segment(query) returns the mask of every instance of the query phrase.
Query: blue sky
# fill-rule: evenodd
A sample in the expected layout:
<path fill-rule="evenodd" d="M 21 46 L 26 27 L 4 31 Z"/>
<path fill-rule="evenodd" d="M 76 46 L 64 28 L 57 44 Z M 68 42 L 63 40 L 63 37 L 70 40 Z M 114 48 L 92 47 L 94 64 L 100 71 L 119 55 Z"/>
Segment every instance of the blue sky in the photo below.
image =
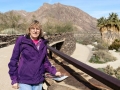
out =
<path fill-rule="evenodd" d="M 6 12 L 10 10 L 24 10 L 28 12 L 36 11 L 38 9 L 44 4 L 42 3 L 47 3 L 51 4 L 58 3 L 58 2 L 65 5 L 74 6 L 82 10 L 92 16 L 96 18 L 105 17 L 107 18 L 109 15 L 109 13 L 113 13 L 111 12 L 117 13 L 120 18 L 120 0 L 0 0 L 0 12 Z"/>

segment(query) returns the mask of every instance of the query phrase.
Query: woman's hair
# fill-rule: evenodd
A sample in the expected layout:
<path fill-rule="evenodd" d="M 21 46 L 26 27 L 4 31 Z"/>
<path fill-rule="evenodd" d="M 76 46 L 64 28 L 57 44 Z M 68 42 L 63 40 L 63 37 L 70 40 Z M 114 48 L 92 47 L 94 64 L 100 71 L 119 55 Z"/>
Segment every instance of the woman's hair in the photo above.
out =
<path fill-rule="evenodd" d="M 38 22 L 40 21 L 34 20 L 30 25 L 27 30 L 27 35 L 30 35 L 30 29 L 36 27 L 40 29 L 40 33 L 39 38 L 42 37 L 43 32 L 42 31 L 42 25 Z"/>

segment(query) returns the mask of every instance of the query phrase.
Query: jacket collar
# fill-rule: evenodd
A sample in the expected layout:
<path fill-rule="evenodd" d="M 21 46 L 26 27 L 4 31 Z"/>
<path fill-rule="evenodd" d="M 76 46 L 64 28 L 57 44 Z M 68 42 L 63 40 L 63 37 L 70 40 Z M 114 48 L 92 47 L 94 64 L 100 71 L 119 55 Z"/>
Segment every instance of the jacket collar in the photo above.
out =
<path fill-rule="evenodd" d="M 22 43 L 23 43 L 31 45 L 36 49 L 37 49 L 35 45 L 32 40 L 31 41 L 30 35 L 25 35 L 22 41 Z M 39 50 L 40 50 L 49 42 L 42 37 L 38 39 L 41 39 L 40 47 Z"/>

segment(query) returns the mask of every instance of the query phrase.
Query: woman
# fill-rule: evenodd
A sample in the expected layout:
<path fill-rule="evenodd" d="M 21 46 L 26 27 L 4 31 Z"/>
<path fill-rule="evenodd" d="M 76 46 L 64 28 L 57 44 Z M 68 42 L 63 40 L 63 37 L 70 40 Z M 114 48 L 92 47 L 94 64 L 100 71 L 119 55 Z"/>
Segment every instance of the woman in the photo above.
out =
<path fill-rule="evenodd" d="M 16 41 L 11 58 L 9 64 L 8 63 L 9 69 L 9 74 L 12 81 L 12 87 L 16 89 L 23 90 L 42 90 L 42 85 L 44 81 L 44 76 L 45 72 L 48 72 L 52 74 L 53 75 L 60 76 L 61 74 L 61 73 L 56 71 L 55 67 L 51 66 L 51 65 L 47 58 L 47 49 L 46 44 L 47 46 L 47 41 L 43 38 L 42 37 L 42 31 L 40 23 L 36 20 L 34 21 L 33 21 L 28 29 L 28 34 L 27 34 L 24 36 L 20 36 Z"/>

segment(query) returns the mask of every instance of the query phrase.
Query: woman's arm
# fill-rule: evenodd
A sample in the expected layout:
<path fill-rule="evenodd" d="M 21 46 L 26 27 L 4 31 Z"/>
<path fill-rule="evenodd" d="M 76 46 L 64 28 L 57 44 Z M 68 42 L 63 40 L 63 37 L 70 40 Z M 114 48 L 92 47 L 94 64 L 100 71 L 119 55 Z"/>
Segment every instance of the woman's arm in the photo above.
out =
<path fill-rule="evenodd" d="M 55 75 L 57 71 L 55 67 L 51 65 L 51 64 L 47 57 L 47 53 L 45 56 L 45 60 L 44 64 L 45 70 L 53 75 Z"/>
<path fill-rule="evenodd" d="M 12 55 L 10 61 L 8 65 L 9 69 L 9 74 L 12 81 L 12 83 L 10 84 L 14 85 L 12 84 L 19 82 L 17 81 L 18 77 L 17 79 L 18 75 L 18 65 L 20 54 L 20 45 L 22 36 L 20 36 L 16 41 L 15 45 L 13 49 Z"/>
<path fill-rule="evenodd" d="M 47 57 L 47 47 L 45 48 L 46 50 L 45 60 L 44 64 L 45 70 L 53 75 L 60 76 L 61 76 L 61 72 L 58 72 L 54 66 L 53 67 Z"/>

